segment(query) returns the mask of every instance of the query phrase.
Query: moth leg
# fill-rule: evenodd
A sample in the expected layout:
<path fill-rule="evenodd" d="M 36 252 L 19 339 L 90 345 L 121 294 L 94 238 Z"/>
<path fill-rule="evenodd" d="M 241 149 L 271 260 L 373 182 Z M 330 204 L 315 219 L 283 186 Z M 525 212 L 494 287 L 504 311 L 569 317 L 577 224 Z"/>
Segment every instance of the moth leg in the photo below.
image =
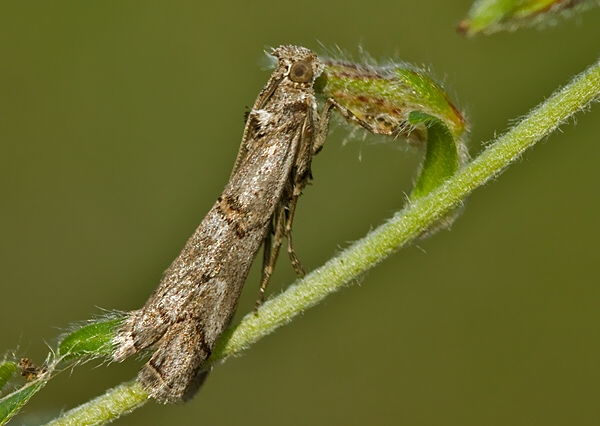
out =
<path fill-rule="evenodd" d="M 338 110 L 342 107 L 335 101 L 331 98 L 329 98 L 326 103 L 322 111 L 318 121 L 318 125 L 313 144 L 313 148 L 312 150 L 314 155 L 321 151 L 325 142 L 329 128 L 329 123 L 331 115 L 332 109 L 335 106 Z"/>
<path fill-rule="evenodd" d="M 401 122 L 395 127 L 388 131 L 383 130 L 372 124 L 358 117 L 347 108 L 341 105 L 333 99 L 329 99 L 328 103 L 332 104 L 347 121 L 352 122 L 365 129 L 371 133 L 375 134 L 394 135 L 392 136 L 405 135 L 410 142 L 410 132 L 416 129 L 411 129 L 411 125 L 406 121 Z M 423 130 L 417 128 L 418 132 L 417 133 L 416 141 L 424 140 L 427 137 L 422 135 Z"/>
<path fill-rule="evenodd" d="M 288 208 L 287 219 L 285 223 L 285 233 L 287 241 L 287 249 L 290 261 L 294 270 L 298 276 L 302 277 L 305 275 L 305 271 L 298 257 L 295 252 L 293 247 L 292 234 L 292 225 L 294 217 L 296 207 L 297 203 L 300 193 L 295 193 L 290 201 Z M 301 191 L 301 188 L 298 190 Z M 296 191 L 296 187 L 294 190 Z"/>
<path fill-rule="evenodd" d="M 350 110 L 344 107 L 334 100 L 330 98 L 328 102 L 337 109 L 340 114 L 348 121 L 353 122 L 374 134 L 379 134 L 382 132 L 378 128 L 354 115 Z"/>
<path fill-rule="evenodd" d="M 304 276 L 305 272 L 298 257 L 293 249 L 292 232 L 292 225 L 298 199 L 310 176 L 310 165 L 312 157 L 322 149 L 328 132 L 332 107 L 343 108 L 332 99 L 329 99 L 323 109 L 317 123 L 317 128 L 310 148 L 300 155 L 301 159 L 297 167 L 297 174 L 294 180 L 292 187 L 287 189 L 292 195 L 284 198 L 289 200 L 287 204 L 280 206 L 274 215 L 274 219 L 271 228 L 265 237 L 261 285 L 258 299 L 255 306 L 255 314 L 264 300 L 265 291 L 272 274 L 284 236 L 287 240 L 287 249 L 290 260 L 295 271 L 300 276 Z"/>
<path fill-rule="evenodd" d="M 271 224 L 263 243 L 264 247 L 263 256 L 263 264 L 262 269 L 261 284 L 258 298 L 255 305 L 255 314 L 264 300 L 265 291 L 273 272 L 282 242 L 285 230 L 285 206 L 279 206 L 274 215 L 274 219 Z"/>
<path fill-rule="evenodd" d="M 292 265 L 297 275 L 301 277 L 305 276 L 305 271 L 293 247 L 292 226 L 298 199 L 311 176 L 310 167 L 312 157 L 318 153 L 323 147 L 329 128 L 329 123 L 333 106 L 338 107 L 337 102 L 330 98 L 327 101 L 316 123 L 316 128 L 312 143 L 312 149 L 305 150 L 297 164 L 297 169 L 292 191 L 292 195 L 287 206 L 287 212 L 285 226 L 285 234 L 287 241 L 287 250 Z"/>

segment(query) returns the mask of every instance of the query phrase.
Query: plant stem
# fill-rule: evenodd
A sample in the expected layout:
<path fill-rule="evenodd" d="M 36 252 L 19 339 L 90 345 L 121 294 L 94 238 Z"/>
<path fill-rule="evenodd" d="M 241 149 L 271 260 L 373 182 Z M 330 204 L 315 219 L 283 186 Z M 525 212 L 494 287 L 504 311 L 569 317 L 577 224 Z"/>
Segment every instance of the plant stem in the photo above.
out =
<path fill-rule="evenodd" d="M 462 203 L 473 190 L 499 174 L 527 149 L 552 132 L 572 115 L 585 107 L 600 96 L 600 60 L 575 78 L 565 87 L 557 91 L 546 101 L 533 110 L 515 127 L 495 141 L 479 156 L 442 185 L 427 195 L 411 203 L 385 223 L 308 275 L 291 286 L 284 292 L 266 302 L 259 311 L 259 316 L 249 313 L 235 329 L 227 331 L 222 338 L 209 361 L 211 365 L 239 352 L 277 328 L 289 322 L 297 315 L 320 301 L 329 294 L 348 284 L 407 243 L 413 240 Z M 144 404 L 149 398 L 136 381 L 130 381 L 110 390 L 104 395 L 65 413 L 50 425 L 100 424 L 110 421 Z M 103 418 L 93 413 L 107 413 Z"/>
<path fill-rule="evenodd" d="M 123 415 L 128 413 L 141 406 L 148 400 L 148 395 L 136 379 L 121 384 L 102 395 L 65 413 L 56 419 L 48 423 L 49 426 L 66 425 L 72 426 L 77 425 L 101 425 L 112 421 Z"/>

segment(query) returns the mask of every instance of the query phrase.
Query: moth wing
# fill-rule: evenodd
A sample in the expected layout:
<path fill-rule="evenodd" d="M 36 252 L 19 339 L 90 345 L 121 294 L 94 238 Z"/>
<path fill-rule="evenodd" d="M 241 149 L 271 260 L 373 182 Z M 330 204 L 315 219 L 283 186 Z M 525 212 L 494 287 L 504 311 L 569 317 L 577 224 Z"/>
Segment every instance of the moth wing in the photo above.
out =
<path fill-rule="evenodd" d="M 202 365 L 210 355 L 212 349 L 205 341 L 203 334 L 199 332 L 199 319 L 193 316 L 189 316 L 181 321 L 172 324 L 161 340 L 161 350 L 157 350 L 139 372 L 138 377 L 144 388 L 149 390 L 150 395 L 160 402 L 167 403 L 178 403 L 191 399 L 201 385 L 208 373 L 199 372 Z"/>

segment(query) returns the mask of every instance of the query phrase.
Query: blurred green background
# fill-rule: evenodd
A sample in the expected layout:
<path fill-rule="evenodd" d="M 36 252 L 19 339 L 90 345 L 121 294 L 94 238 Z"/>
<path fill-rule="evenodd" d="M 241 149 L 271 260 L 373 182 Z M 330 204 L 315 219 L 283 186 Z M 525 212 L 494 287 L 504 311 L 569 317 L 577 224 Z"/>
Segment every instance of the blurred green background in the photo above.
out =
<path fill-rule="evenodd" d="M 0 349 L 41 362 L 57 335 L 72 322 L 88 319 L 102 308 L 128 310 L 140 307 L 221 191 L 231 171 L 243 129 L 243 115 L 270 76 L 259 65 L 264 47 L 292 43 L 322 51 L 318 42 L 357 53 L 360 43 L 374 58 L 396 57 L 413 64 L 430 66 L 464 108 L 472 123 L 470 150 L 474 156 L 487 142 L 599 57 L 600 8 L 544 31 L 529 29 L 466 41 L 453 31 L 468 10 L 470 1 L 360 2 L 310 0 L 302 2 L 121 2 L 1 2 L 0 10 Z M 600 418 L 600 301 L 598 245 L 600 106 L 596 105 L 530 151 L 492 184 L 477 190 L 453 227 L 403 250 L 366 275 L 358 285 L 347 288 L 214 371 L 199 395 L 185 406 L 161 406 L 153 402 L 118 421 L 124 425 L 198 424 L 493 425 L 599 424 Z M 323 152 L 314 160 L 314 181 L 300 201 L 295 227 L 295 246 L 306 268 L 311 270 L 401 208 L 419 162 L 418 153 L 400 148 L 401 144 L 347 139 L 348 128 L 334 128 Z M 141 363 L 130 359 L 124 364 L 97 367 L 94 363 L 58 375 L 27 407 L 14 423 L 38 424 L 134 376 Z M 269 293 L 277 292 L 296 279 L 287 258 L 282 255 Z M 241 315 L 251 310 L 258 291 L 258 270 L 255 264 L 238 310 Z"/>

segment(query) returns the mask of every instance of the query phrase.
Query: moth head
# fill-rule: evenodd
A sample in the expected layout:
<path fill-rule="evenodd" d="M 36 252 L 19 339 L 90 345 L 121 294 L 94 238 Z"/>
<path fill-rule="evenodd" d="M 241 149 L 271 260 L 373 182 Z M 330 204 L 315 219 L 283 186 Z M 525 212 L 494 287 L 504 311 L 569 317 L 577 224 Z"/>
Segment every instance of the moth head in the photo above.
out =
<path fill-rule="evenodd" d="M 323 65 L 315 53 L 310 50 L 303 47 L 290 45 L 283 45 L 273 50 L 272 55 L 276 57 L 279 62 L 279 66 L 283 69 L 285 74 L 291 82 L 303 84 L 312 85 L 317 77 L 323 72 Z"/>

